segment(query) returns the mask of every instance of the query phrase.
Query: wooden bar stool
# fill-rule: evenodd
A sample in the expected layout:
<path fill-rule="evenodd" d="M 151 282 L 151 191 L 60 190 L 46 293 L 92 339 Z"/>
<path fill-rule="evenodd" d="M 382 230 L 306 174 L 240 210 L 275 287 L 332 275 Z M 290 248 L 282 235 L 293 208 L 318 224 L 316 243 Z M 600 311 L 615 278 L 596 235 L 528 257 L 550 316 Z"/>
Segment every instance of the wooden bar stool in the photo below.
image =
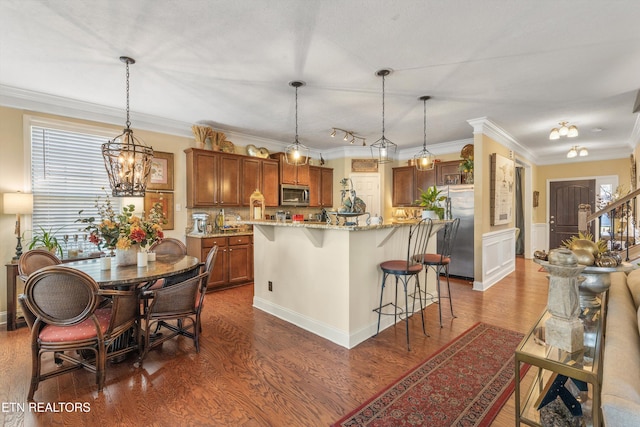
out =
<path fill-rule="evenodd" d="M 378 322 L 376 336 L 379 333 L 381 317 L 383 315 L 394 315 L 394 325 L 399 317 L 401 321 L 403 316 L 406 324 L 407 349 L 410 351 L 409 327 L 409 318 L 414 314 L 415 306 L 415 298 L 410 312 L 409 310 L 408 297 L 408 285 L 411 278 L 415 278 L 415 290 L 420 294 L 420 287 L 419 274 L 423 269 L 423 262 L 422 255 L 426 253 L 429 238 L 431 234 L 432 224 L 431 219 L 423 219 L 418 223 L 410 226 L 406 257 L 405 259 L 384 261 L 379 265 L 383 273 L 381 287 L 380 303 L 378 308 L 372 310 L 378 313 Z M 390 302 L 383 305 L 383 298 L 386 280 L 389 275 L 395 275 L 395 302 Z M 404 308 L 398 306 L 397 298 L 399 281 L 401 281 L 404 289 L 405 303 Z M 420 311 L 422 322 L 423 333 L 428 336 L 425 327 L 422 299 L 420 298 Z M 393 307 L 392 312 L 383 312 L 385 307 Z"/>

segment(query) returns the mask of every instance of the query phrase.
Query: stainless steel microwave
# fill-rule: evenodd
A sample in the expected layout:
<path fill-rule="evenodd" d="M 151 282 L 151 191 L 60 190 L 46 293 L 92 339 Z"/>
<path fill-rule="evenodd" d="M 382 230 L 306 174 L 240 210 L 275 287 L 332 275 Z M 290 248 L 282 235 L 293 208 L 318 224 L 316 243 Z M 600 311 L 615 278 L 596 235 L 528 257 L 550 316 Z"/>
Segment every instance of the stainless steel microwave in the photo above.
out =
<path fill-rule="evenodd" d="M 299 185 L 281 184 L 280 199 L 280 206 L 309 206 L 309 186 Z"/>

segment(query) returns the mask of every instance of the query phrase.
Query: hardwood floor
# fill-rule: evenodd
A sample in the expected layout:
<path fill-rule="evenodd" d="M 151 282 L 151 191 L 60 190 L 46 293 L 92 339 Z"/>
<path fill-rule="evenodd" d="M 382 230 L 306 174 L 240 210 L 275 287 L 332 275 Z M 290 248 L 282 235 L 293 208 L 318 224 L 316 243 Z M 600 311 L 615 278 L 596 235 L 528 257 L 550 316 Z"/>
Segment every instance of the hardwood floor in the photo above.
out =
<path fill-rule="evenodd" d="M 181 337 L 151 351 L 142 368 L 134 368 L 131 358 L 117 365 L 109 364 L 105 389 L 97 393 L 94 374 L 79 371 L 42 382 L 35 394 L 35 402 L 87 402 L 91 411 L 39 413 L 18 407 L 25 404 L 30 380 L 31 360 L 27 328 L 0 333 L 1 394 L 0 422 L 6 426 L 60 426 L 65 425 L 136 426 L 328 426 L 479 321 L 526 333 L 545 307 L 547 299 L 547 278 L 532 261 L 518 258 L 516 271 L 485 292 L 473 291 L 469 282 L 452 281 L 455 320 L 450 317 L 447 307 L 443 307 L 443 329 L 438 327 L 438 308 L 435 303 L 425 309 L 429 337 L 423 336 L 418 316 L 411 320 L 411 352 L 407 352 L 404 324 L 400 323 L 350 350 L 343 348 L 252 307 L 253 289 L 251 285 L 208 294 L 204 311 L 200 353 L 196 354 L 191 340 Z M 492 425 L 514 426 L 514 400 L 513 394 Z"/>

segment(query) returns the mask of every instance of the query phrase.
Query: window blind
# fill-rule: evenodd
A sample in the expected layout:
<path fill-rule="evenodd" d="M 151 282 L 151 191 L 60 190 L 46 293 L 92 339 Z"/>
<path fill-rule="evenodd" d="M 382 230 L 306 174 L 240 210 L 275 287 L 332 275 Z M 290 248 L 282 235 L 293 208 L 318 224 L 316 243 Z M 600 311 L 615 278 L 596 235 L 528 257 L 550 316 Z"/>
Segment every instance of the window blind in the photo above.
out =
<path fill-rule="evenodd" d="M 64 247 L 63 239 L 66 234 L 71 242 L 76 234 L 81 240 L 83 224 L 74 222 L 80 217 L 78 211 L 83 210 L 82 217 L 97 216 L 96 201 L 99 196 L 103 201 L 110 190 L 108 178 L 101 151 L 101 145 L 108 141 L 108 137 L 59 129 L 31 125 L 31 158 L 32 190 L 34 201 L 32 221 L 34 230 L 38 231 L 41 227 L 48 231 L 53 231 Z M 121 202 L 119 198 L 112 198 L 113 207 L 119 211 Z"/>

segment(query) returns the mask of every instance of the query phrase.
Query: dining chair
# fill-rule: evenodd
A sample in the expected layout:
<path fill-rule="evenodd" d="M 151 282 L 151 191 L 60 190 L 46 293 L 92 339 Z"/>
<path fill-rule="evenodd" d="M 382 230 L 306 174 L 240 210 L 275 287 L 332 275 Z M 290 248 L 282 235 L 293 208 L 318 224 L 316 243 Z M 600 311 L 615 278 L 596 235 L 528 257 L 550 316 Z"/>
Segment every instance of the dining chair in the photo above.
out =
<path fill-rule="evenodd" d="M 409 293 L 408 287 L 410 279 L 414 278 L 416 292 L 420 295 L 421 291 L 419 274 L 423 269 L 422 254 L 426 253 L 432 227 L 432 221 L 428 218 L 410 226 L 405 258 L 385 261 L 378 265 L 383 272 L 382 277 L 379 307 L 373 310 L 378 313 L 377 335 L 380 330 L 381 315 L 394 315 L 394 325 L 398 318 L 405 320 L 407 344 L 407 350 L 410 351 L 409 327 L 409 319 L 415 312 L 415 298 L 410 310 L 408 301 Z M 395 290 L 394 301 L 383 305 L 383 299 L 386 282 L 389 275 L 395 276 Z M 402 282 L 404 293 L 404 308 L 398 305 L 398 281 Z M 420 302 L 420 310 L 423 333 L 428 336 L 425 326 L 422 298 L 418 298 Z M 393 312 L 384 312 L 384 307 L 391 307 Z"/>
<path fill-rule="evenodd" d="M 63 262 L 54 254 L 46 250 L 40 249 L 34 249 L 23 253 L 18 260 L 18 275 L 25 283 L 29 275 L 42 268 L 47 266 L 58 265 Z"/>
<path fill-rule="evenodd" d="M 78 369 L 84 368 L 96 374 L 96 382 L 100 391 L 103 387 L 105 363 L 104 334 L 108 328 L 110 319 L 110 310 L 104 309 L 98 310 L 99 298 L 99 288 L 97 283 L 85 273 L 62 266 L 49 266 L 38 270 L 29 276 L 25 286 L 26 304 L 34 315 L 35 320 L 31 329 L 32 367 L 31 383 L 27 399 L 31 401 L 41 381 Z M 42 354 L 53 351 L 55 357 L 68 364 L 47 372 L 42 373 Z M 93 358 L 86 357 L 93 354 Z"/>
<path fill-rule="evenodd" d="M 163 238 L 163 239 L 152 244 L 149 250 L 154 252 L 158 255 L 187 255 L 187 250 L 186 245 L 181 241 L 177 239 L 173 238 Z"/>
<path fill-rule="evenodd" d="M 449 266 L 451 262 L 452 251 L 455 241 L 461 218 L 457 218 L 452 221 L 446 223 L 443 228 L 442 232 L 443 234 L 438 243 L 437 253 L 425 253 L 420 256 L 425 267 L 425 284 L 429 268 L 433 269 L 436 273 L 437 285 L 437 293 L 440 327 L 443 328 L 442 319 L 441 299 L 449 299 L 450 310 L 452 317 L 456 318 L 453 311 L 450 285 L 449 274 Z M 447 285 L 447 295 L 443 296 L 441 290 L 440 278 L 441 274 L 445 274 Z"/>
<path fill-rule="evenodd" d="M 105 352 L 105 361 L 118 361 L 124 358 L 127 353 L 137 351 L 140 356 L 139 327 L 140 307 L 139 296 L 137 290 L 100 289 L 99 295 L 111 301 L 109 309 L 109 323 L 103 335 Z"/>
<path fill-rule="evenodd" d="M 151 302 L 143 305 L 144 311 L 142 318 L 144 328 L 141 327 L 139 342 L 143 343 L 143 349 L 140 358 L 140 367 L 149 350 L 168 340 L 181 335 L 193 339 L 197 352 L 199 352 L 199 318 L 203 305 L 204 294 L 206 290 L 206 279 L 209 273 L 205 272 L 176 284 L 153 290 L 151 289 L 142 291 L 141 298 L 149 298 Z M 168 330 L 168 333 L 156 334 L 164 329 Z"/>
<path fill-rule="evenodd" d="M 201 319 L 201 314 L 202 308 L 204 304 L 204 299 L 207 288 L 209 278 L 214 267 L 218 252 L 218 246 L 216 245 L 210 249 L 205 262 L 202 265 L 201 273 L 205 274 L 203 281 L 203 286 L 199 289 L 199 293 L 196 300 L 196 308 L 198 312 L 196 316 L 196 322 L 199 332 L 203 331 L 202 330 Z"/>
<path fill-rule="evenodd" d="M 169 255 L 182 256 L 187 255 L 187 246 L 181 241 L 174 238 L 165 238 L 156 242 L 150 246 L 149 251 L 155 252 L 157 256 Z M 159 279 L 152 283 L 146 283 L 141 285 L 140 287 L 146 289 L 158 289 L 171 284 L 178 283 L 190 275 L 185 276 L 179 276 L 169 279 Z"/>

